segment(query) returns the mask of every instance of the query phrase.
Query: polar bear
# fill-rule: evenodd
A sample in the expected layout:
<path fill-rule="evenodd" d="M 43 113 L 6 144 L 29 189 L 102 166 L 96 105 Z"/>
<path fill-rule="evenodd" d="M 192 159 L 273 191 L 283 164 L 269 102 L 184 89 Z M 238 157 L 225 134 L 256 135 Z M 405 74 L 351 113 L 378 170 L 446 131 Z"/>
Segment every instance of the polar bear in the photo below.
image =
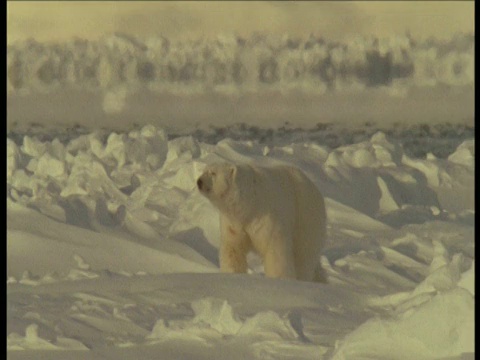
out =
<path fill-rule="evenodd" d="M 245 273 L 247 269 L 246 253 L 253 250 L 261 256 L 266 276 L 276 278 L 288 278 L 306 281 L 326 282 L 326 276 L 319 262 L 320 253 L 326 241 L 326 213 L 323 196 L 315 185 L 299 169 L 287 166 L 263 167 L 245 164 L 234 165 L 225 163 L 208 165 L 197 181 L 198 190 L 220 211 L 220 221 L 221 237 L 219 253 L 220 267 L 223 272 Z"/>

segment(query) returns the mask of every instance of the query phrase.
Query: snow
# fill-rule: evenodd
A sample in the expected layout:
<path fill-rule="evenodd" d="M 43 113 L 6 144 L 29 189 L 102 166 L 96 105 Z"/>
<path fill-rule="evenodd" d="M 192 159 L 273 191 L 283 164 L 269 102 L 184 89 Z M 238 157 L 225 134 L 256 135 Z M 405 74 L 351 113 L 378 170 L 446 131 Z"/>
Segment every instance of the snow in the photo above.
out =
<path fill-rule="evenodd" d="M 44 138 L 31 134 L 7 139 L 7 348 L 9 359 L 40 359 L 159 358 L 209 359 L 214 358 L 249 359 L 359 359 L 452 358 L 474 354 L 474 139 L 464 140 L 449 156 L 419 158 L 405 153 L 406 138 L 395 138 L 378 131 L 354 143 L 331 148 L 313 141 L 293 141 L 265 144 L 257 139 L 243 140 L 224 139 L 210 144 L 193 135 L 170 138 L 165 130 L 149 125 L 128 132 L 75 132 L 67 138 Z M 207 164 L 222 161 L 256 161 L 264 165 L 291 164 L 301 168 L 325 194 L 328 217 L 328 243 L 321 260 L 330 281 L 326 284 L 264 278 L 260 259 L 250 256 L 248 274 L 220 274 L 218 266 L 219 227 L 217 211 L 197 192 L 194 182 Z"/>
<path fill-rule="evenodd" d="M 347 336 L 331 359 L 403 359 L 410 358 L 433 359 L 444 358 L 474 352 L 474 300 L 472 296 L 464 290 L 459 288 L 431 297 L 419 305 L 414 305 L 403 313 L 393 319 L 371 319 Z M 434 321 L 435 326 L 431 326 Z"/>

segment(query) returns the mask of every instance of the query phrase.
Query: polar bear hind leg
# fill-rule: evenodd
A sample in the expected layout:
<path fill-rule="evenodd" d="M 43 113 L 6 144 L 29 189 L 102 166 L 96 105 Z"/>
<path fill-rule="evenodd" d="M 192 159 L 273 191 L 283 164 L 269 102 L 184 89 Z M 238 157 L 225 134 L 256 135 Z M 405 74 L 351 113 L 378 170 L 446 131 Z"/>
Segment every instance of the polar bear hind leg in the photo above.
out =
<path fill-rule="evenodd" d="M 291 244 L 291 241 L 283 241 L 280 239 L 275 239 L 278 245 L 274 247 L 268 249 L 264 256 L 263 260 L 265 273 L 266 277 L 277 278 L 294 279 L 297 277 L 294 265 L 294 261 L 292 249 L 286 244 Z"/>
<path fill-rule="evenodd" d="M 324 201 L 323 197 L 315 185 L 302 173 L 295 169 L 290 169 L 291 175 L 295 180 L 297 219 L 296 230 L 294 242 L 295 266 L 297 274 L 297 279 L 305 281 L 311 281 L 326 282 L 326 274 L 321 267 L 320 260 L 321 253 L 326 241 L 326 214 Z"/>
<path fill-rule="evenodd" d="M 314 276 L 313 281 L 326 284 L 327 282 L 328 284 L 328 278 L 326 272 L 323 268 L 319 262 L 316 268 Z"/>

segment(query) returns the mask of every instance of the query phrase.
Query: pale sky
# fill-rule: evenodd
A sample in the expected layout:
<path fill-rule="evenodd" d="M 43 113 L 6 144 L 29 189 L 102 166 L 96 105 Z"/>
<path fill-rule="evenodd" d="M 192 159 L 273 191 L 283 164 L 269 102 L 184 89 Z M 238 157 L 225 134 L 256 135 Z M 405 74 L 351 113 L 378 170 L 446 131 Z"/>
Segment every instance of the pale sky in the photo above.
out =
<path fill-rule="evenodd" d="M 87 1 L 18 2 L 7 1 L 7 43 L 17 40 L 32 37 L 41 41 L 69 39 L 73 36 L 92 39 L 117 31 L 123 32 L 142 37 L 161 34 L 171 38 L 180 37 L 197 37 L 201 35 L 211 36 L 220 33 L 236 33 L 240 35 L 248 35 L 254 31 L 305 36 L 311 33 L 331 39 L 341 39 L 356 34 L 375 35 L 380 37 L 396 34 L 404 34 L 408 29 L 415 38 L 425 38 L 433 35 L 439 38 L 449 37 L 456 32 L 474 32 L 474 1 L 468 1 L 320 1 L 316 2 L 288 1 L 277 2 L 273 1 L 196 1 L 192 2 L 162 1 L 123 1 L 117 2 Z"/>

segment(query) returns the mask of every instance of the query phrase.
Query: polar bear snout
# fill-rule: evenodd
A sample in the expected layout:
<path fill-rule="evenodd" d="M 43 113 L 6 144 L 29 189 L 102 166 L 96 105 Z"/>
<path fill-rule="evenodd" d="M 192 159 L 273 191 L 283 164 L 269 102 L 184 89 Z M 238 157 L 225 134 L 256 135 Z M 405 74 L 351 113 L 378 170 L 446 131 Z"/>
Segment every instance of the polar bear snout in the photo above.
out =
<path fill-rule="evenodd" d="M 197 181 L 197 186 L 199 190 L 202 190 L 203 182 L 201 178 L 200 177 Z"/>

